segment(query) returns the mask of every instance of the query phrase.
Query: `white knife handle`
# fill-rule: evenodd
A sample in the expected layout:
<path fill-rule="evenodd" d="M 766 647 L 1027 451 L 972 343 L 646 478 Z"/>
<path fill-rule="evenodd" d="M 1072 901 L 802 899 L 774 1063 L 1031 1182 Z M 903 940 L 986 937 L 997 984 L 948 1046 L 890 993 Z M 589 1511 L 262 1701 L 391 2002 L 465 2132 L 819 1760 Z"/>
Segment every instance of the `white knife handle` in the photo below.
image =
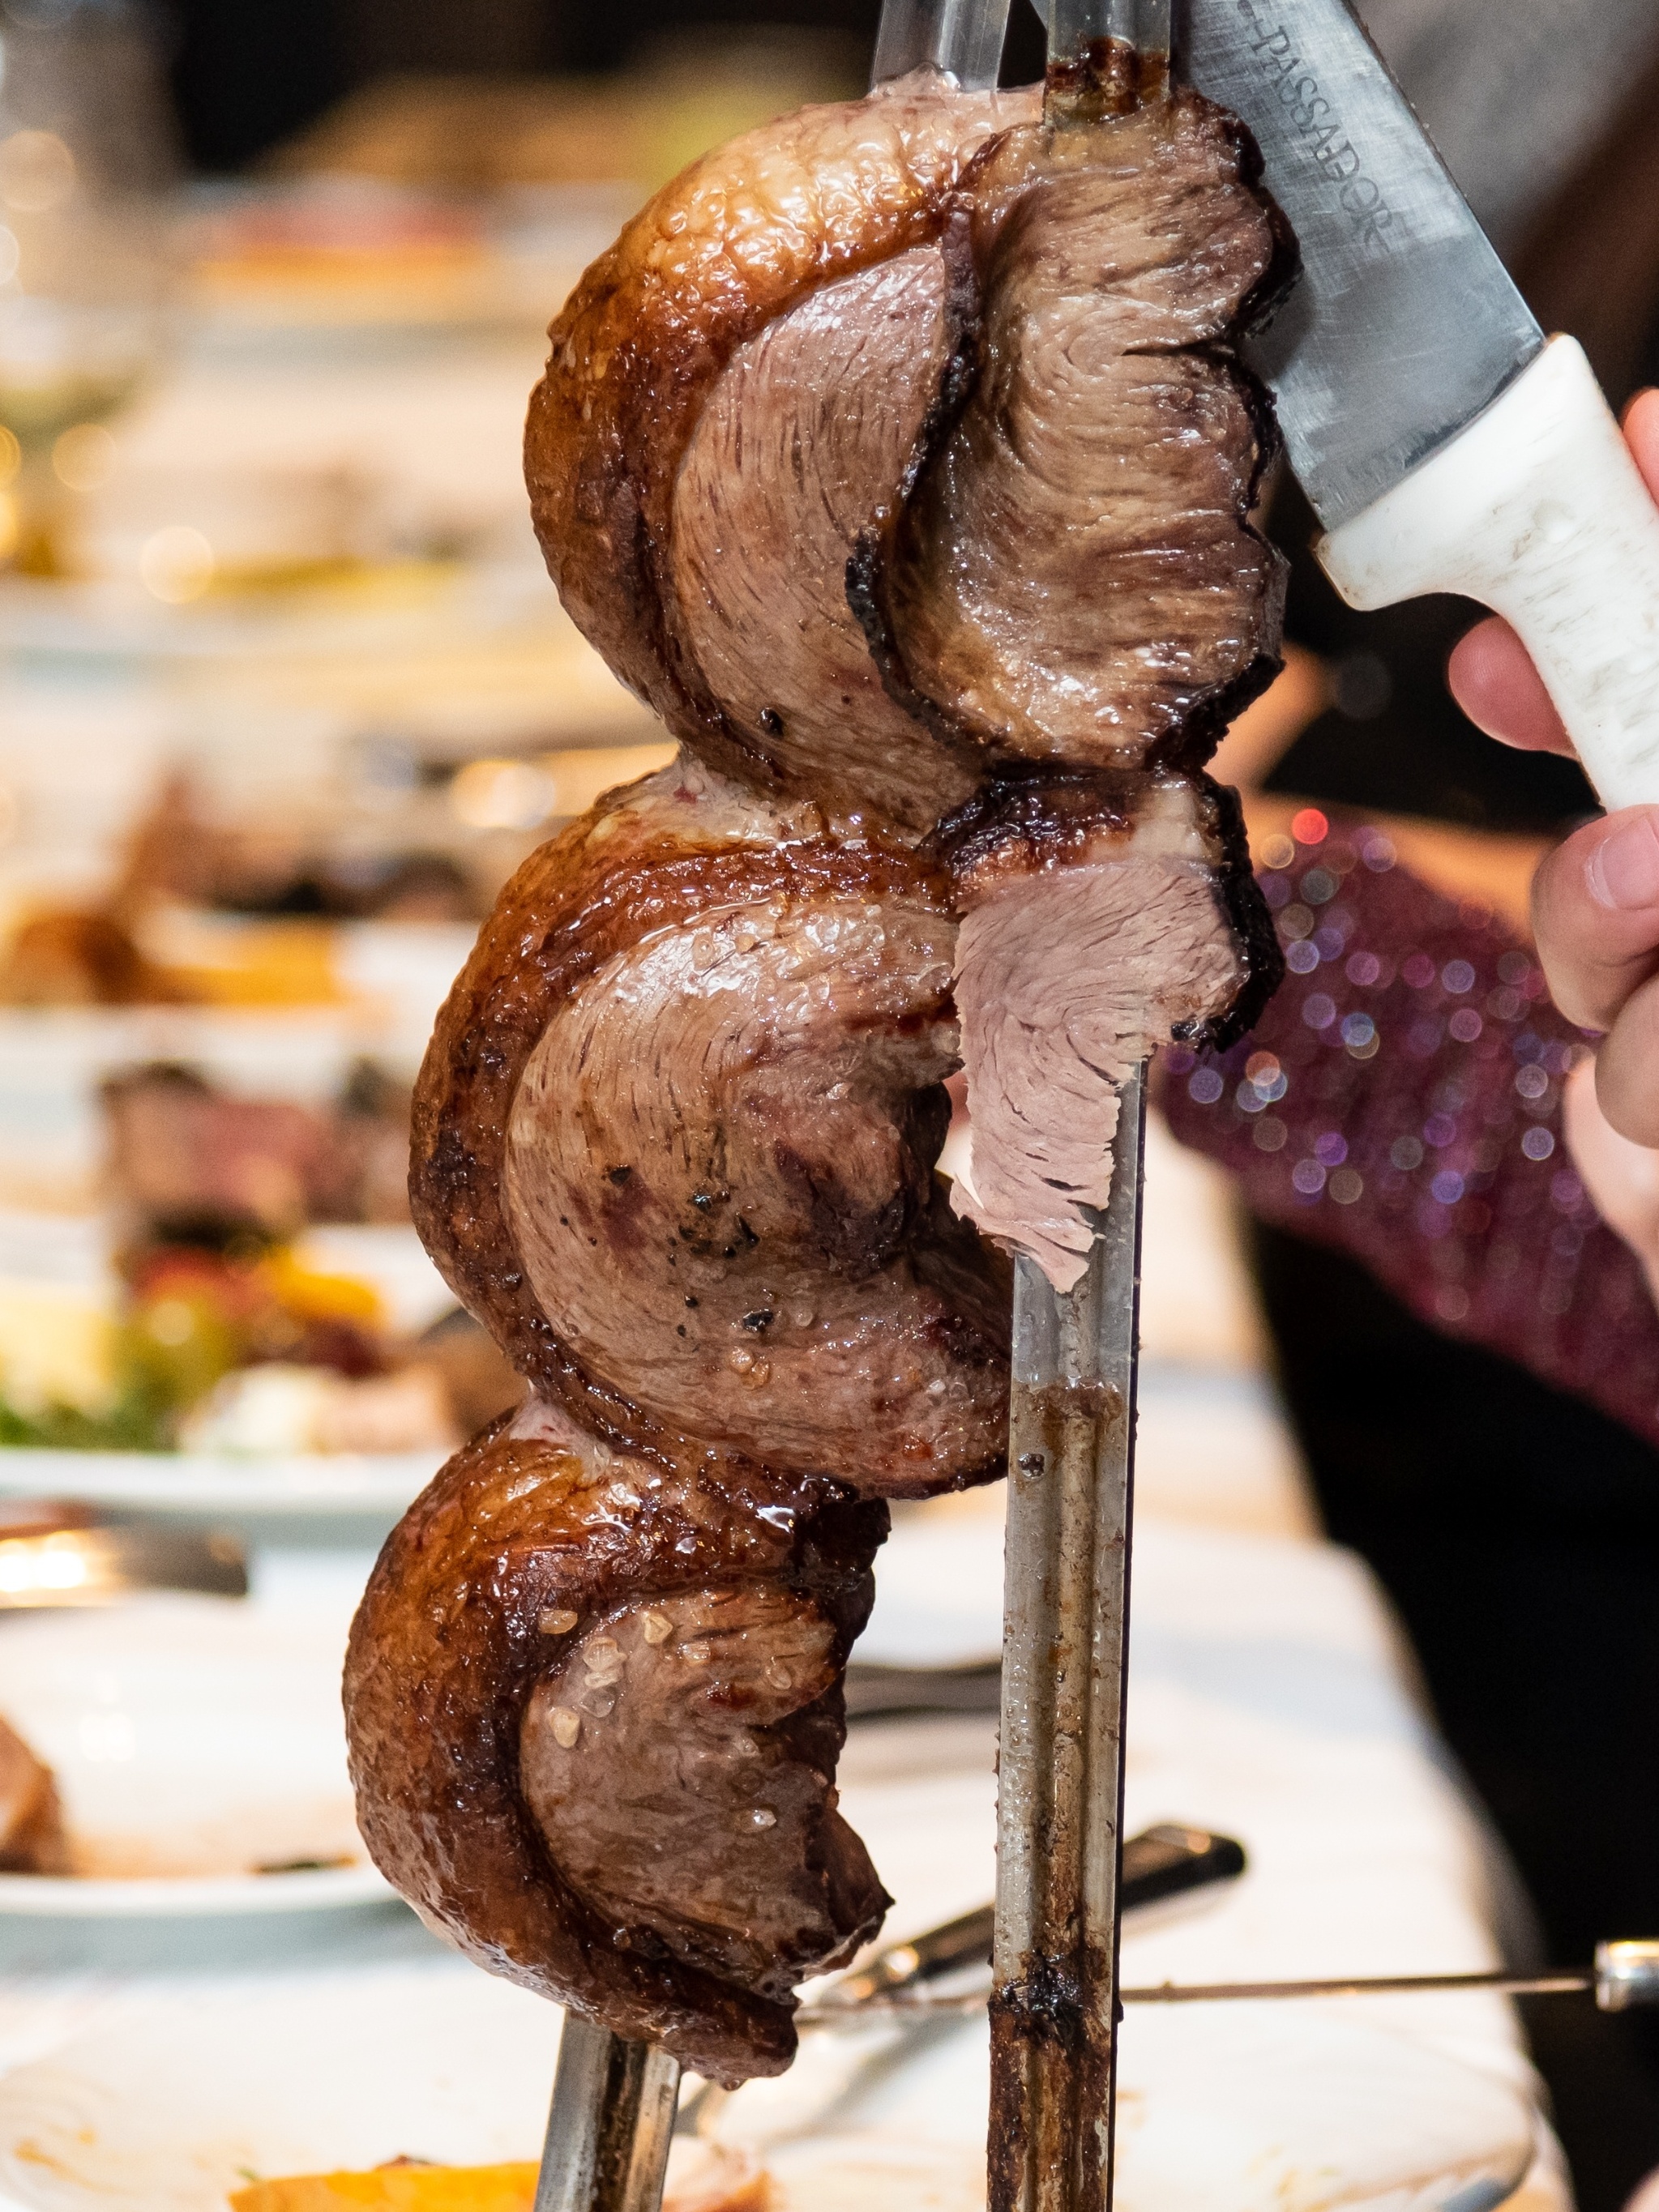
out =
<path fill-rule="evenodd" d="M 1431 592 L 1456 592 L 1476 599 L 1508 619 L 1529 649 L 1595 787 L 1609 809 L 1659 799 L 1659 509 L 1643 481 L 1580 345 L 1570 337 L 1556 337 L 1486 412 L 1381 499 L 1325 538 L 1316 550 L 1328 574 L 1351 606 L 1369 611 Z"/>

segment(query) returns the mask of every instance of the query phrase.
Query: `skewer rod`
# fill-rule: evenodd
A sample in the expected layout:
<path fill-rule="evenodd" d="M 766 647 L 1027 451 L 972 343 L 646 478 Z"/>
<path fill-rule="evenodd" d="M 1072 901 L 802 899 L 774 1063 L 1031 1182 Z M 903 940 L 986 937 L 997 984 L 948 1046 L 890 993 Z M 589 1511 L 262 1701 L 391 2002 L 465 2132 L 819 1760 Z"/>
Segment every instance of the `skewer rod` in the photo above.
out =
<path fill-rule="evenodd" d="M 965 91 L 990 90 L 997 85 L 1012 0 L 887 0 L 883 9 L 872 80 L 878 86 L 921 67 L 932 67 L 951 76 Z"/>
<path fill-rule="evenodd" d="M 1121 1991 L 1123 2004 L 1173 2004 L 1467 1991 L 1485 1991 L 1512 1996 L 1582 1993 L 1596 1989 L 1596 1976 L 1586 1971 L 1526 1976 L 1498 1971 L 1463 1974 L 1402 1976 L 1211 1985 L 1158 1984 Z"/>
<path fill-rule="evenodd" d="M 1144 56 L 1170 55 L 1172 34 L 1172 0 L 1048 0 L 1048 52 L 1051 62 L 1079 58 L 1097 40 L 1112 39 L 1139 50 Z"/>
<path fill-rule="evenodd" d="M 1465 1974 L 1404 1976 L 1253 1984 L 1162 1984 L 1121 1988 L 1117 1999 L 1121 2007 L 1351 1997 L 1474 1991 L 1515 1996 L 1595 1993 L 1603 2010 L 1627 2009 L 1635 2002 L 1654 2002 L 1659 1992 L 1610 1998 L 1603 1977 L 1581 1969 L 1525 1976 L 1500 1971 Z M 875 1996 L 840 2008 L 828 2002 L 803 2008 L 796 2019 L 801 2029 L 855 2027 L 874 2017 L 920 2020 L 970 2014 L 985 2008 L 986 1996 L 983 1990 L 939 1996 L 923 1992 Z"/>
<path fill-rule="evenodd" d="M 1207 1984 L 1161 1984 L 1118 1990 L 1119 2005 L 1196 2003 L 1479 1991 L 1516 1996 L 1594 1993 L 1599 2009 L 1610 2012 L 1659 2006 L 1659 1940 L 1625 1939 L 1598 1944 L 1592 1970 L 1571 1969 L 1526 1973 L 1501 1969 L 1480 1972 Z M 985 2002 L 982 1994 L 975 1990 L 937 1997 L 923 1990 L 869 1995 L 839 2008 L 828 2002 L 805 2008 L 799 2016 L 802 2027 L 836 2024 L 878 2012 L 917 2015 L 970 2012 Z"/>
<path fill-rule="evenodd" d="M 1056 1295 L 1036 1265 L 1021 1259 L 1016 1276 L 1000 1773 L 998 1871 L 993 1996 L 990 2212 L 1101 2212 L 1111 2201 L 1123 1756 L 1122 1711 L 1127 1656 L 1144 1086 L 1140 1070 L 1122 1086 L 1112 1190 L 1085 1278 L 1069 1296 Z"/>
<path fill-rule="evenodd" d="M 533 2212 L 659 2212 L 674 2120 L 681 2067 L 659 2046 L 629 2041 L 568 2012 L 565 2019 Z"/>

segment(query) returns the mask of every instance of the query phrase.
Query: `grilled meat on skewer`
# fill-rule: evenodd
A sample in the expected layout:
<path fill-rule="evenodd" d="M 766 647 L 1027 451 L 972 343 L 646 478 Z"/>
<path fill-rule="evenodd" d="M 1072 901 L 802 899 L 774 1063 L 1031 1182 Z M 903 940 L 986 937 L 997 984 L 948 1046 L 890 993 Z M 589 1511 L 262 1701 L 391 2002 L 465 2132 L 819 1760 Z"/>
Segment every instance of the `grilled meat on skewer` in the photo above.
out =
<path fill-rule="evenodd" d="M 794 1983 L 848 1957 L 879 1924 L 880 1883 L 835 1807 L 843 1663 L 867 1610 L 884 1503 L 994 1479 L 1006 1453 L 1009 1273 L 1004 1253 L 953 1212 L 933 1172 L 948 1119 L 942 1079 L 966 1056 L 978 1130 L 967 1214 L 1069 1280 L 1109 1179 L 1114 1079 L 1162 1036 L 1214 1034 L 1274 981 L 1266 919 L 1251 906 L 1237 813 L 1200 771 L 1223 721 L 1273 672 L 1282 580 L 1249 518 L 1270 441 L 1268 410 L 1231 345 L 1288 270 L 1285 240 L 1239 126 L 1192 94 L 1127 112 L 1056 151 L 1031 94 L 967 96 L 924 75 L 852 104 L 808 111 L 714 153 L 657 197 L 584 279 L 558 320 L 527 432 L 527 471 L 549 565 L 575 619 L 683 741 L 679 765 L 599 803 L 509 884 L 441 1018 L 416 1099 L 415 1217 L 447 1278 L 530 1382 L 531 1399 L 449 1465 L 387 1544 L 355 1628 L 346 1690 L 362 1825 L 379 1863 L 426 1916 L 484 1962 L 726 2082 L 788 2063 Z"/>

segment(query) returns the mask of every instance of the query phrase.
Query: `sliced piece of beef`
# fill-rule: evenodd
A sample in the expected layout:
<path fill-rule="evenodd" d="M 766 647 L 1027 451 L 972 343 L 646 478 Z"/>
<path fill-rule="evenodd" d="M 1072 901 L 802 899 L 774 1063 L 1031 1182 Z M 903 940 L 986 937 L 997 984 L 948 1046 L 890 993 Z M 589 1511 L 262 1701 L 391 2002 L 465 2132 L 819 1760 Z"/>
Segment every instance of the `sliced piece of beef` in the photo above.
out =
<path fill-rule="evenodd" d="M 891 501 L 934 401 L 946 361 L 945 260 L 937 245 L 921 246 L 814 293 L 746 343 L 714 386 L 687 449 L 673 502 L 674 621 L 730 725 L 791 783 L 854 805 L 862 799 L 904 825 L 924 830 L 974 792 L 980 771 L 970 753 L 942 740 L 886 694 L 845 589 L 848 561 L 860 535 Z"/>
<path fill-rule="evenodd" d="M 598 1443 L 546 1404 L 532 1404 L 452 1460 L 388 1540 L 355 1622 L 344 1679 L 351 1759 L 363 1834 L 377 1863 L 427 1921 L 490 1968 L 637 2038 L 665 2044 L 685 2064 L 726 2082 L 780 2069 L 793 2053 L 793 1982 L 849 1955 L 877 1928 L 886 1900 L 862 1848 L 836 1814 L 830 1779 L 843 1735 L 840 1671 L 871 1602 L 870 1559 L 887 1526 L 884 1506 L 839 1502 L 835 1486 L 676 1473 Z"/>
<path fill-rule="evenodd" d="M 966 909 L 958 942 L 956 981 L 971 1120 L 970 1177 L 953 1187 L 952 1205 L 983 1231 L 1035 1256 L 1060 1290 L 1073 1288 L 1085 1268 L 1093 1232 L 1081 1208 L 1104 1209 L 1111 1191 L 1120 1085 L 1160 1042 L 1204 1037 L 1238 1005 L 1249 984 L 1276 981 L 1279 971 L 1265 908 L 1255 928 L 1237 927 L 1235 902 L 1241 896 L 1224 834 L 1233 818 L 1212 786 L 1170 778 L 1121 783 L 1114 805 L 1098 786 L 1066 792 L 1030 787 L 1013 794 L 999 824 L 978 823 L 959 845 L 959 895 Z"/>
<path fill-rule="evenodd" d="M 927 731 L 872 705 L 872 676 L 850 638 L 842 576 L 854 537 L 896 491 L 902 462 L 933 399 L 944 348 L 938 239 L 963 170 L 994 132 L 1035 116 L 1036 94 L 962 95 L 927 71 L 856 101 L 811 108 L 723 146 L 661 191 L 581 281 L 551 329 L 549 368 L 532 401 L 525 453 L 537 528 L 566 608 L 618 673 L 714 764 L 823 797 L 838 784 L 902 820 L 923 811 L 931 777 L 944 784 L 939 811 L 966 793 Z"/>
<path fill-rule="evenodd" d="M 531 860 L 509 888 L 443 1012 L 416 1091 L 412 1196 L 417 1225 L 457 1295 L 498 1337 L 532 1382 L 617 1443 L 701 1461 L 711 1447 L 886 1496 L 921 1494 L 998 1474 L 1006 1445 L 1006 1268 L 954 1223 L 932 1173 L 949 1118 L 941 1080 L 957 1063 L 949 988 L 956 932 L 944 868 L 822 814 L 763 805 L 688 761 L 599 809 Z"/>
<path fill-rule="evenodd" d="M 975 368 L 966 405 L 934 425 L 896 524 L 872 527 L 860 553 L 853 586 L 895 696 L 944 732 L 974 741 L 995 759 L 1107 768 L 1202 762 L 1231 717 L 1277 673 L 1285 567 L 1249 520 L 1275 440 L 1267 394 L 1236 361 L 1238 335 L 1281 290 L 1294 265 L 1278 212 L 1257 189 L 1261 161 L 1242 126 L 1198 94 L 1183 91 L 1086 129 L 1018 128 L 993 146 L 963 191 L 949 250 L 964 270 L 957 296 L 972 303 L 957 342 Z"/>

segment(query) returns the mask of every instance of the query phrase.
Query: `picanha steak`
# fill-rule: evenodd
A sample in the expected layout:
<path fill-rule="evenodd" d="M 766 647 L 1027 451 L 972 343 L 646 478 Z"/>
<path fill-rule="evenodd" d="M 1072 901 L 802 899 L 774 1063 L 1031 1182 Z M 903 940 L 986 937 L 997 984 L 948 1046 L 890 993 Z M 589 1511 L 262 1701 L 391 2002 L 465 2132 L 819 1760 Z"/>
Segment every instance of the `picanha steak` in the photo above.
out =
<path fill-rule="evenodd" d="M 1073 88 L 1092 119 L 1056 131 L 1035 92 L 969 96 L 929 73 L 737 139 L 660 191 L 584 278 L 558 319 L 527 428 L 527 474 L 549 568 L 580 628 L 683 743 L 678 765 L 606 799 L 532 857 L 507 889 L 440 1018 L 416 1097 L 414 1217 L 446 1278 L 530 1382 L 528 1402 L 451 1462 L 388 1541 L 356 1620 L 345 1685 L 360 1820 L 377 1863 L 428 1920 L 487 1965 L 727 2083 L 788 2064 L 795 1984 L 847 1958 L 878 1929 L 886 1900 L 866 1853 L 836 1810 L 843 1665 L 868 1612 L 887 1504 L 995 1479 L 1006 1443 L 1011 1247 L 1073 1282 L 1109 1183 L 1117 1080 L 1158 1041 L 1239 1027 L 1278 978 L 1232 799 L 1201 774 L 1221 728 L 1275 673 L 1284 579 L 1251 518 L 1273 439 L 1268 404 L 1234 349 L 1293 273 L 1294 254 L 1242 126 L 1192 92 L 1140 91 L 1122 49 L 1103 49 Z M 966 1063 L 974 1124 L 971 1187 L 938 1180 L 949 1073 Z"/>

